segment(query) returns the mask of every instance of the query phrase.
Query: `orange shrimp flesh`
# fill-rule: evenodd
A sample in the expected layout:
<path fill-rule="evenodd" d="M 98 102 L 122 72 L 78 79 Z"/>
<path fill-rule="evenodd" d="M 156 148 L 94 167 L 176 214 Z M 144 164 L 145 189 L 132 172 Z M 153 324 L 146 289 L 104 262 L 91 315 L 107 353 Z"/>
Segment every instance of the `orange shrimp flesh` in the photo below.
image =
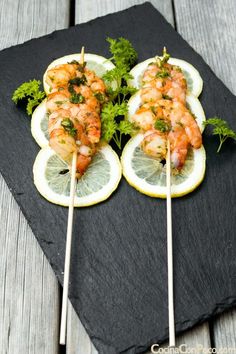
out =
<path fill-rule="evenodd" d="M 101 135 L 101 123 L 99 114 L 101 109 L 101 96 L 104 102 L 106 99 L 106 87 L 104 83 L 93 71 L 89 70 L 83 65 L 76 62 L 59 65 L 47 72 L 46 81 L 51 86 L 51 92 L 48 96 L 46 105 L 49 116 L 48 128 L 50 137 L 49 144 L 60 157 L 70 165 L 72 160 L 73 153 L 77 150 L 77 177 L 83 175 L 96 151 Z M 97 95 L 100 95 L 98 99 Z"/>
<path fill-rule="evenodd" d="M 188 151 L 189 145 L 196 149 L 200 148 L 202 144 L 202 136 L 198 125 L 194 117 L 190 111 L 186 106 L 186 97 L 187 85 L 183 74 L 180 68 L 171 64 L 157 60 L 157 62 L 149 64 L 143 75 L 141 93 L 141 105 L 136 112 L 131 118 L 132 122 L 139 127 L 144 134 L 144 138 L 141 144 L 143 151 L 147 154 L 161 160 L 165 159 L 167 151 L 167 139 L 170 139 L 171 158 L 172 164 L 175 169 L 180 170 L 184 165 Z"/>

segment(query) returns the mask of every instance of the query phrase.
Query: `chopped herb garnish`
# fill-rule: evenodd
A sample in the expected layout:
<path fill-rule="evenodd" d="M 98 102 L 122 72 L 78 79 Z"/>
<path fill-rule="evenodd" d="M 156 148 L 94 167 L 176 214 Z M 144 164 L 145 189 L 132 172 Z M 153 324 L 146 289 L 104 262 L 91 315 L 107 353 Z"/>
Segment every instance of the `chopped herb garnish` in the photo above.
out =
<path fill-rule="evenodd" d="M 171 98 L 170 96 L 166 94 L 162 94 L 162 97 L 163 99 L 172 100 L 172 96 Z"/>
<path fill-rule="evenodd" d="M 153 114 L 156 114 L 156 107 L 154 106 L 150 106 L 150 110 L 151 110 Z"/>
<path fill-rule="evenodd" d="M 159 78 L 165 78 L 170 76 L 170 75 L 169 71 L 163 68 L 161 71 L 157 72 L 156 77 Z"/>
<path fill-rule="evenodd" d="M 70 98 L 70 102 L 76 104 L 84 103 L 85 101 L 85 99 L 83 95 L 79 93 L 73 93 Z"/>
<path fill-rule="evenodd" d="M 82 94 L 78 93 L 76 93 L 76 92 L 73 85 L 71 84 L 69 84 L 68 87 L 68 91 L 71 93 L 70 102 L 76 104 L 83 103 L 85 100 L 84 96 Z"/>
<path fill-rule="evenodd" d="M 220 142 L 217 150 L 217 154 L 220 151 L 223 144 L 228 138 L 232 138 L 232 139 L 236 140 L 236 132 L 231 129 L 226 121 L 221 119 L 222 118 L 215 117 L 214 118 L 210 118 L 208 119 L 203 123 L 205 127 L 209 125 L 213 127 L 212 134 L 214 135 L 218 135 L 219 137 Z"/>
<path fill-rule="evenodd" d="M 169 123 L 166 120 L 162 119 L 157 119 L 154 125 L 155 129 L 156 129 L 163 133 L 168 132 L 169 132 L 171 128 Z"/>
<path fill-rule="evenodd" d="M 161 59 L 158 55 L 155 59 L 156 59 L 156 64 L 158 67 L 162 68 L 165 63 L 167 63 L 170 57 L 170 54 L 167 53 L 166 47 L 164 47 L 163 50 L 163 55 Z"/>
<path fill-rule="evenodd" d="M 68 101 L 64 100 L 62 101 L 55 101 L 55 104 L 60 105 L 64 104 L 64 103 Z"/>
<path fill-rule="evenodd" d="M 74 64 L 78 65 L 80 63 L 76 60 L 72 60 L 71 62 L 68 62 L 68 64 Z"/>
<path fill-rule="evenodd" d="M 86 77 L 84 76 L 86 75 L 82 75 L 81 79 L 80 77 L 78 77 L 74 78 L 70 80 L 69 79 L 69 84 L 72 85 L 81 86 L 79 85 L 84 85 L 87 81 Z"/>
<path fill-rule="evenodd" d="M 73 137 L 75 137 L 77 133 L 77 129 L 73 127 L 75 126 L 74 125 L 73 122 L 69 119 L 71 118 L 66 118 L 62 120 L 61 125 L 65 130 L 66 131 Z"/>
<path fill-rule="evenodd" d="M 95 91 L 94 96 L 99 102 L 103 103 L 104 102 L 106 98 L 105 95 L 100 92 L 96 92 Z"/>

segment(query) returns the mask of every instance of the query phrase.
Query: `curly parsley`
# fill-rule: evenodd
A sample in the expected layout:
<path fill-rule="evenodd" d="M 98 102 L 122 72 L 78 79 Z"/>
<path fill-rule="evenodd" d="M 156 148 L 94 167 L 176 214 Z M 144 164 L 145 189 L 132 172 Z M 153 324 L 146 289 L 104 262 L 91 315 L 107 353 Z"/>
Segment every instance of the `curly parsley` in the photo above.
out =
<path fill-rule="evenodd" d="M 110 45 L 109 50 L 112 55 L 113 56 L 109 59 L 114 61 L 117 67 L 121 67 L 126 68 L 126 71 L 129 71 L 132 65 L 133 66 L 134 65 L 137 59 L 137 53 L 130 42 L 126 39 L 122 37 L 115 39 L 108 37 L 107 40 L 108 41 Z"/>
<path fill-rule="evenodd" d="M 40 90 L 41 81 L 37 80 L 34 79 L 29 81 L 22 84 L 15 90 L 13 94 L 12 99 L 15 104 L 18 104 L 20 101 L 25 100 L 27 101 L 26 108 L 27 113 L 28 115 L 32 115 L 33 111 L 34 108 L 42 102 L 42 101 L 46 96 L 45 92 Z"/>
<path fill-rule="evenodd" d="M 102 133 L 102 139 L 108 143 L 113 139 L 120 150 L 121 148 L 122 134 L 126 135 L 134 133 L 135 129 L 134 125 L 128 121 L 127 117 L 128 109 L 127 102 L 118 103 L 114 103 L 110 101 L 104 105 L 101 113 Z M 123 120 L 118 121 L 120 116 L 123 116 Z"/>
<path fill-rule="evenodd" d="M 130 42 L 122 37 L 118 39 L 106 38 L 110 45 L 110 51 L 112 55 L 111 60 L 115 63 L 116 67 L 105 74 L 103 78 L 108 84 L 107 93 L 109 98 L 109 102 L 104 104 L 101 112 L 102 132 L 102 139 L 107 142 L 111 142 L 112 138 L 120 150 L 121 149 L 122 135 L 132 134 L 135 130 L 135 126 L 127 119 L 128 108 L 127 103 L 127 98 L 138 90 L 133 87 L 127 86 L 127 81 L 133 78 L 129 71 L 131 67 L 137 60 L 137 53 Z M 114 83 L 116 84 L 116 88 L 114 90 Z"/>
<path fill-rule="evenodd" d="M 236 132 L 231 129 L 226 121 L 221 119 L 222 118 L 214 117 L 214 118 L 210 118 L 208 119 L 203 123 L 205 127 L 208 126 L 212 126 L 212 133 L 213 135 L 217 135 L 219 136 L 219 140 L 220 142 L 217 151 L 218 154 L 224 142 L 229 138 L 236 140 Z"/>

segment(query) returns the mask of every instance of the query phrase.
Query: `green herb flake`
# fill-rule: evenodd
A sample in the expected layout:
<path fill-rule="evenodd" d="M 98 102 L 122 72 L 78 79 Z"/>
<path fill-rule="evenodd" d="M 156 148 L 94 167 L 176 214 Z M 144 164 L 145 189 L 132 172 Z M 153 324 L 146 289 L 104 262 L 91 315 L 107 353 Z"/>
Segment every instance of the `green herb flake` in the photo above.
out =
<path fill-rule="evenodd" d="M 81 86 L 79 85 L 84 85 L 87 81 L 86 77 L 84 76 L 86 75 L 82 75 L 82 77 L 76 77 L 72 79 L 69 80 L 69 84 L 72 85 Z"/>
<path fill-rule="evenodd" d="M 171 128 L 169 123 L 166 120 L 162 119 L 157 119 L 154 125 L 155 129 L 156 129 L 163 133 L 168 132 L 169 132 Z"/>
<path fill-rule="evenodd" d="M 103 103 L 106 99 L 106 97 L 103 93 L 99 92 L 96 92 L 93 94 L 96 99 L 101 103 Z"/>
<path fill-rule="evenodd" d="M 166 94 L 162 94 L 162 97 L 163 99 L 172 100 L 172 97 Z"/>
<path fill-rule="evenodd" d="M 74 125 L 73 122 L 69 119 L 71 118 L 66 118 L 62 120 L 61 125 L 65 130 L 66 131 L 73 137 L 75 137 L 77 133 L 77 129 L 73 127 L 75 126 Z"/>
<path fill-rule="evenodd" d="M 159 78 L 166 78 L 170 76 L 170 74 L 168 70 L 164 69 L 160 70 L 158 73 L 157 71 L 156 77 Z"/>

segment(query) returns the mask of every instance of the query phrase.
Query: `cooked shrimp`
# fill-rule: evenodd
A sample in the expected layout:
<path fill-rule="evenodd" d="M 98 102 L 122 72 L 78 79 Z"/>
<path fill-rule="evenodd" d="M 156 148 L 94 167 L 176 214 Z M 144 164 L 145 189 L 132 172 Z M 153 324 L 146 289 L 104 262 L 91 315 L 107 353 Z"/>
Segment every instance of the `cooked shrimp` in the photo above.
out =
<path fill-rule="evenodd" d="M 179 101 L 185 103 L 187 86 L 185 78 L 180 68 L 167 63 L 164 63 L 161 67 L 156 63 L 151 63 L 148 67 L 144 73 L 143 78 L 143 87 L 149 87 L 154 90 L 158 91 L 164 96 L 168 96 L 174 100 Z M 145 99 L 143 99 L 143 102 L 148 101 Z M 151 91 L 150 89 L 150 94 L 152 99 Z"/>
<path fill-rule="evenodd" d="M 149 107 L 145 108 L 147 107 L 141 106 L 131 118 L 131 121 L 144 131 L 146 131 L 152 129 L 153 129 L 156 119 L 154 114 Z"/>
<path fill-rule="evenodd" d="M 51 69 L 47 71 L 46 79 L 46 83 L 53 89 L 57 89 L 62 86 L 64 86 L 68 84 L 69 80 L 75 77 L 76 75 L 76 71 L 77 67 L 76 64 L 69 63 L 67 64 L 58 65 Z"/>
<path fill-rule="evenodd" d="M 141 90 L 141 102 L 143 103 L 150 102 L 154 102 L 162 98 L 162 92 L 157 88 L 155 84 L 153 86 L 145 85 Z"/>
<path fill-rule="evenodd" d="M 100 104 L 96 97 L 95 97 L 91 88 L 87 86 L 83 85 L 78 86 L 74 85 L 73 84 L 74 91 L 78 94 L 82 95 L 83 99 L 82 103 L 86 103 L 86 105 L 91 107 L 91 109 L 93 109 L 99 113 L 100 111 Z"/>
<path fill-rule="evenodd" d="M 85 69 L 84 74 L 86 78 L 88 86 L 92 89 L 93 92 L 98 92 L 105 93 L 106 89 L 105 83 L 104 83 L 102 79 L 96 76 L 95 72 L 86 68 Z"/>
<path fill-rule="evenodd" d="M 90 143 L 94 144 L 99 142 L 101 135 L 101 121 L 99 116 L 97 112 L 93 110 L 89 105 L 84 104 L 79 106 L 77 111 L 76 116 L 79 122 L 83 125 L 84 129 L 85 132 L 90 142 Z"/>
<path fill-rule="evenodd" d="M 141 146 L 143 150 L 146 154 L 154 157 L 160 159 L 160 160 L 165 159 L 167 151 L 167 148 L 166 135 L 156 130 L 149 130 L 151 131 L 147 131 L 142 142 L 141 141 Z"/>
<path fill-rule="evenodd" d="M 69 91 L 64 88 L 60 91 L 54 92 L 48 95 L 47 101 L 46 104 L 47 111 L 50 113 L 55 111 L 59 109 L 64 109 L 66 110 L 72 107 L 72 103 L 70 101 L 70 95 Z"/>
<path fill-rule="evenodd" d="M 69 133 L 65 131 L 63 127 L 62 126 L 59 128 L 53 129 L 50 134 L 50 138 L 49 143 L 50 147 L 64 160 L 68 163 L 70 164 L 72 159 L 73 152 L 76 151 L 77 148 L 75 140 Z"/>
<path fill-rule="evenodd" d="M 200 130 L 198 125 L 194 118 L 187 108 L 182 104 L 179 102 L 173 102 L 173 108 L 170 112 L 170 119 L 172 127 L 181 126 L 184 130 L 188 138 L 190 144 L 196 149 L 200 148 L 202 144 L 202 138 Z"/>
<path fill-rule="evenodd" d="M 171 161 L 173 164 L 175 168 L 180 169 L 183 167 L 187 155 L 189 143 L 189 140 L 183 128 L 173 130 L 168 134 L 168 138 L 170 141 L 171 157 Z"/>
<path fill-rule="evenodd" d="M 50 86 L 52 90 L 48 97 L 46 105 L 49 116 L 49 121 L 48 126 L 50 138 L 50 145 L 60 157 L 69 164 L 71 164 L 73 153 L 77 151 L 77 172 L 80 176 L 85 172 L 96 150 L 96 144 L 99 142 L 101 134 L 101 123 L 99 115 L 101 106 L 100 99 L 96 94 L 103 94 L 102 98 L 106 98 L 106 88 L 102 79 L 98 78 L 94 72 L 76 62 L 59 65 L 47 72 L 46 81 Z"/>

